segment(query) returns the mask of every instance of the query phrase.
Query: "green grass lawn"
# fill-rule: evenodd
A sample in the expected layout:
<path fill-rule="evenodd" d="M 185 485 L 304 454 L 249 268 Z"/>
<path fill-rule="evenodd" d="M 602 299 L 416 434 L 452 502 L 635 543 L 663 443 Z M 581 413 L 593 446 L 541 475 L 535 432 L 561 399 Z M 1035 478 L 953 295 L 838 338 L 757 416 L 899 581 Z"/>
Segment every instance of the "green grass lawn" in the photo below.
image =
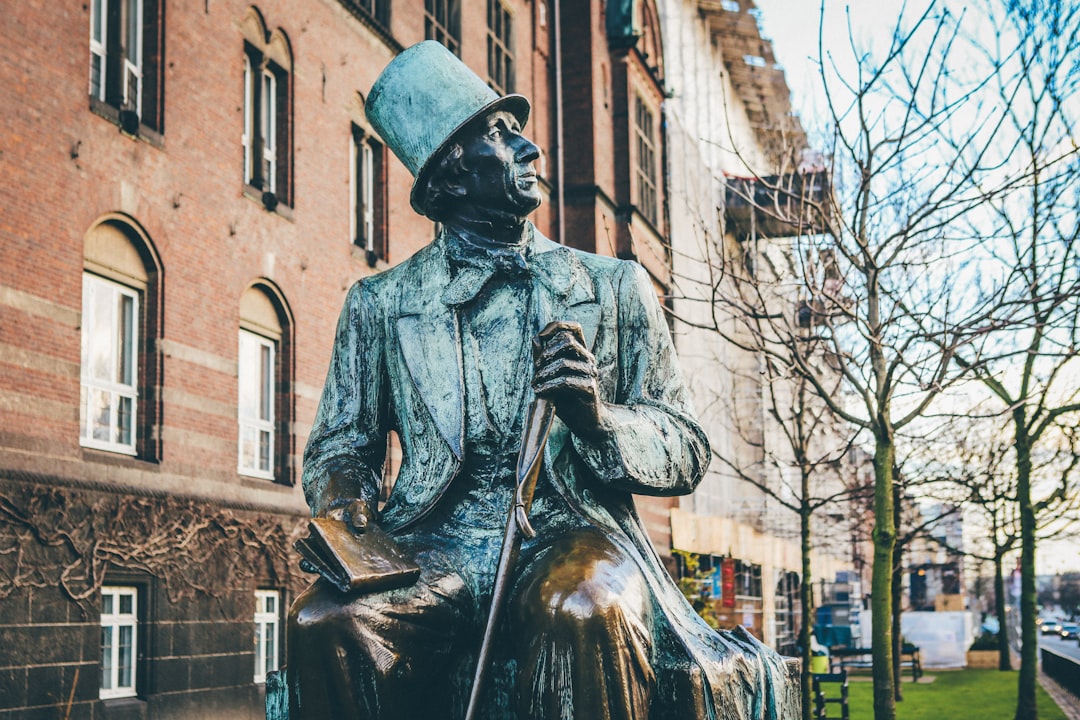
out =
<path fill-rule="evenodd" d="M 933 682 L 914 684 L 906 680 L 903 685 L 904 701 L 897 703 L 897 720 L 1011 720 L 1015 712 L 1018 672 L 1002 672 L 994 670 L 968 670 L 940 671 L 930 670 L 927 674 L 935 678 Z M 849 681 L 849 701 L 852 720 L 873 720 L 872 684 L 867 677 Z M 1037 704 L 1040 720 L 1067 720 L 1064 714 L 1042 688 L 1037 687 Z M 826 694 L 837 685 L 830 685 L 826 687 Z M 831 706 L 830 710 L 835 711 L 837 706 Z"/>

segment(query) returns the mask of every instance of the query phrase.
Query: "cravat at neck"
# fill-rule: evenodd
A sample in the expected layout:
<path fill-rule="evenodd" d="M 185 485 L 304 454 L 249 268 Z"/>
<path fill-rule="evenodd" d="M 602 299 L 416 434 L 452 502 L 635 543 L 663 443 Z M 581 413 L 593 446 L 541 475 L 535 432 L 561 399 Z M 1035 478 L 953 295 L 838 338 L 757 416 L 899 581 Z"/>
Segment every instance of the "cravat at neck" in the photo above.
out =
<path fill-rule="evenodd" d="M 512 244 L 498 243 L 480 235 L 458 227 L 445 227 L 444 234 L 448 264 L 451 271 L 452 279 L 443 294 L 444 303 L 451 305 L 460 305 L 473 299 L 493 276 L 520 277 L 528 274 L 532 240 L 532 225 L 528 223 L 524 226 L 520 241 Z"/>

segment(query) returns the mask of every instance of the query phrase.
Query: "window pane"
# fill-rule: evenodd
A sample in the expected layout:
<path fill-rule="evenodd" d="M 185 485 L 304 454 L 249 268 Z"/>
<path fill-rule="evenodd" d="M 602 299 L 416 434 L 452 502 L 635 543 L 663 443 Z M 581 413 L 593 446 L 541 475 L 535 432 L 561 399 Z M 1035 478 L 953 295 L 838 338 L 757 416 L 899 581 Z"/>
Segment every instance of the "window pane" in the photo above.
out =
<path fill-rule="evenodd" d="M 276 613 L 276 596 L 272 595 L 266 595 L 265 598 L 265 612 L 270 613 Z"/>
<path fill-rule="evenodd" d="M 249 426 L 241 426 L 240 455 L 240 465 L 244 468 L 255 468 L 256 446 L 256 430 Z"/>
<path fill-rule="evenodd" d="M 113 631 L 113 627 L 109 626 L 102 626 L 101 654 L 102 660 L 101 685 L 101 689 L 112 689 L 113 685 L 113 641 L 112 637 Z"/>
<path fill-rule="evenodd" d="M 266 644 L 265 659 L 264 674 L 272 671 L 276 669 L 276 640 L 275 633 L 276 629 L 274 624 L 269 623 L 266 625 L 265 646 Z"/>
<path fill-rule="evenodd" d="M 126 59 L 136 65 L 140 65 L 141 27 L 141 0 L 127 0 L 125 11 L 127 17 L 126 30 L 124 41 Z"/>
<path fill-rule="evenodd" d="M 133 411 L 132 413 L 133 402 L 130 397 L 117 396 L 117 421 L 116 442 L 125 445 L 131 445 L 133 441 L 132 434 L 133 422 Z M 123 598 L 120 603 L 123 604 Z"/>
<path fill-rule="evenodd" d="M 266 345 L 261 345 L 259 349 L 260 353 L 260 408 L 259 419 L 270 422 L 273 418 L 273 392 L 274 388 L 273 367 L 273 357 L 272 348 Z"/>
<path fill-rule="evenodd" d="M 271 433 L 266 431 L 260 431 L 259 458 L 259 469 L 265 471 L 271 471 Z"/>
<path fill-rule="evenodd" d="M 113 394 L 103 391 L 92 389 L 90 399 L 90 420 L 91 438 L 108 443 L 111 439 L 112 413 L 111 400 Z"/>
<path fill-rule="evenodd" d="M 117 381 L 122 384 L 130 386 L 134 383 L 134 368 L 135 358 L 134 354 L 135 316 L 135 302 L 133 297 L 122 293 L 118 293 L 119 299 L 118 313 L 119 317 L 118 338 L 118 372 Z"/>
<path fill-rule="evenodd" d="M 244 163 L 243 174 L 245 183 L 251 183 L 253 168 L 251 150 L 252 139 L 254 134 L 253 119 L 253 96 L 251 62 L 249 57 L 245 53 L 244 64 L 244 131 L 242 137 L 242 142 L 244 153 Z"/>
<path fill-rule="evenodd" d="M 134 596 L 130 594 L 121 594 L 119 597 L 119 614 L 131 615 L 133 611 L 133 604 Z"/>
<path fill-rule="evenodd" d="M 263 639 L 265 629 L 262 623 L 257 623 L 255 629 L 254 645 L 256 676 L 257 680 L 260 676 L 260 671 L 265 667 L 265 653 Z"/>
<path fill-rule="evenodd" d="M 103 58 L 99 55 L 95 53 L 91 57 L 90 94 L 93 98 L 103 99 Z"/>
<path fill-rule="evenodd" d="M 113 331 L 115 292 L 111 286 L 94 279 L 88 279 L 89 287 L 86 296 L 87 304 L 84 309 L 84 330 L 87 334 L 88 357 L 89 363 L 88 376 L 95 379 L 108 381 L 112 380 L 114 373 L 113 353 L 114 345 Z"/>
<path fill-rule="evenodd" d="M 258 397 L 256 378 L 256 354 L 258 350 L 258 346 L 250 334 L 241 331 L 239 338 L 239 365 L 238 369 L 239 377 L 239 412 L 241 420 L 255 417 Z"/>
<path fill-rule="evenodd" d="M 133 673 L 133 626 L 122 626 L 118 628 L 119 633 L 118 638 L 117 688 L 128 688 L 133 687 L 132 677 Z"/>
<path fill-rule="evenodd" d="M 112 594 L 104 594 L 102 598 L 102 614 L 107 615 L 113 613 L 114 602 L 114 598 Z"/>
<path fill-rule="evenodd" d="M 102 20 L 103 9 L 105 0 L 92 0 L 91 13 L 91 20 L 92 24 L 91 33 L 91 38 L 98 43 L 103 42 L 103 32 L 104 24 Z"/>

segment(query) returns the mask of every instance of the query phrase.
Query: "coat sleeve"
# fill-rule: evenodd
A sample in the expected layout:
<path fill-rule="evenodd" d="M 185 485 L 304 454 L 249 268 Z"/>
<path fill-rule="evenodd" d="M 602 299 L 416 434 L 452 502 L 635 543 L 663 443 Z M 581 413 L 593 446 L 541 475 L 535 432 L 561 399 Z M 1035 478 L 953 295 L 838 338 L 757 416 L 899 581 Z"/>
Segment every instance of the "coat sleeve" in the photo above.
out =
<path fill-rule="evenodd" d="M 383 327 L 372 293 L 363 280 L 350 289 L 339 319 L 329 369 L 311 434 L 305 448 L 302 481 L 305 496 L 313 515 L 318 515 L 339 504 L 358 498 L 367 501 L 374 510 L 379 495 L 382 468 L 385 455 L 388 411 L 386 407 L 387 387 Z"/>
<path fill-rule="evenodd" d="M 708 438 L 695 419 L 686 388 L 683 383 L 666 321 L 646 272 L 636 263 L 626 262 L 616 273 L 614 290 L 618 307 L 618 379 L 616 397 L 608 403 L 609 419 L 601 440 L 588 443 L 574 435 L 573 443 L 579 455 L 601 481 L 614 488 L 645 495 L 680 495 L 692 492 L 703 476 L 710 458 Z"/>

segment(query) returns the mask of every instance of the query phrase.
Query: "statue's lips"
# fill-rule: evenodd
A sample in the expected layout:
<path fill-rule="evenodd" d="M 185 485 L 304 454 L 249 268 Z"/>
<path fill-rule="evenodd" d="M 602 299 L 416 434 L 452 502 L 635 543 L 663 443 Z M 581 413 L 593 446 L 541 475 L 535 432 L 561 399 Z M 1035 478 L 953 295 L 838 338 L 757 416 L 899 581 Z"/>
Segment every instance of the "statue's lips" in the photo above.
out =
<path fill-rule="evenodd" d="M 516 184 L 520 187 L 527 187 L 533 185 L 538 181 L 534 170 L 529 170 L 527 171 L 516 175 Z"/>

